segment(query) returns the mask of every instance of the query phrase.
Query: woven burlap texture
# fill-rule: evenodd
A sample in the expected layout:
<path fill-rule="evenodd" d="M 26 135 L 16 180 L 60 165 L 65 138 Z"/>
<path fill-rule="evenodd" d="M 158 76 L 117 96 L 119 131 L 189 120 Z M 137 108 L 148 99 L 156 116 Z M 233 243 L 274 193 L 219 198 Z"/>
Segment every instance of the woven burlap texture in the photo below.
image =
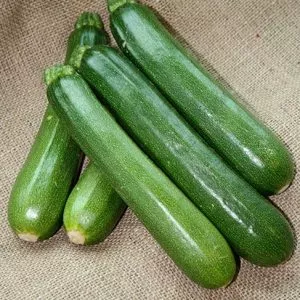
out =
<path fill-rule="evenodd" d="M 104 0 L 71 1 L 43 0 L 30 1 L 20 0 L 1 0 L 0 5 L 0 127 L 0 207 L 1 211 L 0 252 L 0 299 L 181 299 L 248 299 L 273 300 L 300 299 L 300 254 L 298 248 L 290 262 L 276 268 L 258 268 L 242 260 L 238 278 L 226 289 L 211 291 L 199 287 L 186 278 L 163 252 L 137 219 L 128 211 L 112 235 L 102 244 L 90 247 L 78 247 L 70 244 L 63 230 L 48 241 L 32 245 L 18 240 L 9 229 L 6 210 L 11 188 L 17 174 L 27 155 L 38 128 L 47 103 L 41 77 L 44 67 L 63 61 L 67 39 L 76 18 L 83 10 L 98 11 L 103 17 L 108 30 L 108 19 Z M 190 0 L 149 0 L 143 2 L 154 8 L 169 24 L 178 36 L 224 84 L 230 88 L 267 124 L 285 141 L 300 167 L 300 3 L 296 0 L 265 1 L 259 0 L 246 1 Z M 284 194 L 271 198 L 289 217 L 298 235 L 300 234 L 299 176 L 296 176 L 293 186 Z"/>

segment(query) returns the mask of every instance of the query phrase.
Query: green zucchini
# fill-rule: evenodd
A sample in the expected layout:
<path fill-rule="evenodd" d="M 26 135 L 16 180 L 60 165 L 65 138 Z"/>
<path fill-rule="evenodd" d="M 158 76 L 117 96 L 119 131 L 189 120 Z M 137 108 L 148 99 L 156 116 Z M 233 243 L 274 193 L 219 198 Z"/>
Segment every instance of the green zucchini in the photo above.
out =
<path fill-rule="evenodd" d="M 123 214 L 126 208 L 126 205 L 112 187 L 110 182 L 105 173 L 100 170 L 92 163 L 90 163 L 83 173 L 78 182 L 72 191 L 67 201 L 64 211 L 64 226 L 72 243 L 89 245 L 98 243 L 104 240 L 112 231 Z"/>
<path fill-rule="evenodd" d="M 48 86 L 47 91 L 48 98 L 59 116 L 64 119 L 73 137 L 89 158 L 108 175 L 114 188 L 135 214 L 143 223 L 157 241 L 173 260 L 193 281 L 207 288 L 217 288 L 229 284 L 235 273 L 235 260 L 230 248 L 224 238 L 212 224 L 156 166 L 149 159 L 131 140 L 102 105 L 98 101 L 85 81 L 69 66 L 58 66 L 45 71 L 45 80 Z"/>
<path fill-rule="evenodd" d="M 68 198 L 64 211 L 64 226 L 71 242 L 78 244 L 84 244 L 89 245 L 98 243 L 104 240 L 111 232 L 123 214 L 126 208 L 125 204 L 113 189 L 106 178 L 105 174 L 96 168 L 90 163 L 84 173 Z M 66 58 L 66 63 L 70 60 L 73 50 L 79 45 L 89 45 L 108 44 L 109 40 L 108 36 L 104 29 L 103 23 L 99 17 L 95 18 L 93 14 L 87 12 L 82 14 L 77 21 L 75 25 L 76 30 L 71 33 L 69 40 Z M 84 25 L 85 34 L 80 30 Z"/>
<path fill-rule="evenodd" d="M 80 45 L 88 45 L 109 44 L 109 38 L 104 28 L 103 22 L 98 14 L 94 13 L 87 12 L 83 12 L 78 18 L 75 24 L 75 29 L 70 35 L 68 39 L 67 53 L 66 54 L 65 62 L 68 63 L 75 48 Z"/>
<path fill-rule="evenodd" d="M 84 48 L 74 52 L 71 62 L 79 67 L 78 71 L 97 93 L 101 94 L 101 98 L 116 118 L 138 144 L 215 225 L 238 254 L 253 263 L 264 266 L 276 265 L 285 261 L 291 256 L 294 248 L 294 238 L 290 225 L 281 213 L 267 200 L 258 193 L 255 189 L 239 176 L 210 148 L 206 145 L 196 133 L 139 70 L 116 50 L 110 47 L 101 45 L 90 49 Z"/>
<path fill-rule="evenodd" d="M 268 195 L 280 193 L 289 186 L 294 176 L 295 168 L 291 155 L 285 146 L 274 133 L 257 119 L 234 99 L 232 95 L 216 82 L 200 64 L 182 46 L 164 27 L 150 9 L 131 0 L 107 0 L 110 12 L 110 22 L 113 35 L 122 51 L 161 89 L 168 99 L 187 120 L 223 158 L 262 194 Z"/>
<path fill-rule="evenodd" d="M 49 105 L 43 118 L 41 126 L 26 161 L 18 175 L 12 190 L 8 206 L 8 218 L 10 225 L 13 230 L 21 239 L 32 242 L 39 240 L 44 240 L 50 237 L 60 228 L 63 217 L 63 211 L 68 195 L 73 184 L 78 175 L 79 167 L 82 161 L 82 153 L 80 149 L 67 132 L 65 126 L 56 115 L 51 106 Z M 91 13 L 83 13 L 76 22 L 75 29 L 68 41 L 68 53 L 66 59 L 68 61 L 73 50 L 79 45 L 92 45 L 105 40 L 105 34 L 101 20 L 97 14 Z"/>
<path fill-rule="evenodd" d="M 82 160 L 82 155 L 80 149 L 73 141 L 51 107 L 52 106 L 48 106 L 38 133 L 36 137 L 33 145 L 24 165 L 18 175 L 12 190 L 8 206 L 8 219 L 11 227 L 18 236 L 25 241 L 34 242 L 38 240 L 44 240 L 52 236 L 61 227 L 64 205 L 71 187 L 75 179 L 78 175 L 79 167 Z"/>

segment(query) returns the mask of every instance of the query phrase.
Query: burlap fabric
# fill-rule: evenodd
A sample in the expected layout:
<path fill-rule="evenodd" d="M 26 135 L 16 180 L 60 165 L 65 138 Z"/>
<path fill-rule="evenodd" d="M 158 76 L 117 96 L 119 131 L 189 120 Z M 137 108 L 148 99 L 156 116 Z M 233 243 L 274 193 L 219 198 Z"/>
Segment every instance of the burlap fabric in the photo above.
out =
<path fill-rule="evenodd" d="M 70 244 L 62 230 L 54 237 L 48 241 L 34 245 L 22 242 L 13 235 L 8 226 L 6 208 L 12 184 L 30 148 L 46 106 L 45 89 L 41 79 L 42 71 L 45 67 L 63 61 L 67 37 L 77 16 L 84 10 L 99 11 L 107 24 L 107 14 L 104 0 L 92 1 L 50 1 L 0 0 L 0 154 L 0 207 L 1 211 L 0 252 L 0 299 L 207 299 L 261 299 L 300 299 L 300 254 L 298 249 L 289 262 L 279 267 L 270 269 L 256 267 L 242 261 L 239 276 L 231 286 L 224 290 L 210 291 L 198 287 L 183 275 L 163 252 L 137 219 L 128 211 L 116 230 L 103 244 L 91 247 L 78 247 Z M 300 5 L 297 0 L 264 1 L 260 0 L 244 1 L 229 1 L 207 0 L 198 1 L 168 0 L 149 0 L 145 2 L 157 10 L 168 22 L 181 39 L 196 53 L 211 71 L 233 89 L 245 103 L 254 109 L 259 116 L 283 138 L 300 166 Z M 272 199 L 289 217 L 298 235 L 300 234 L 299 175 L 286 193 Z"/>

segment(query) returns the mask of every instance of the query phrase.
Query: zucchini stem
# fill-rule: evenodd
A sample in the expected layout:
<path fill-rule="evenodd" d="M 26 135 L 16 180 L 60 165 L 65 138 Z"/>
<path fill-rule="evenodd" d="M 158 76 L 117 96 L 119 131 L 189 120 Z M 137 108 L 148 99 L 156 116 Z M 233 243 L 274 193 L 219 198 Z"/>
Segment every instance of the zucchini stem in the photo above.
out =
<path fill-rule="evenodd" d="M 71 65 L 74 69 L 78 70 L 80 67 L 81 61 L 84 54 L 86 50 L 91 48 L 91 46 L 86 45 L 84 46 L 80 46 L 76 48 L 75 49 L 72 54 L 69 60 L 69 65 Z"/>
<path fill-rule="evenodd" d="M 107 0 L 107 2 L 108 8 L 110 13 L 112 13 L 117 9 L 122 6 L 128 3 L 136 3 L 136 1 L 134 0 Z"/>
<path fill-rule="evenodd" d="M 78 18 L 75 24 L 75 29 L 81 29 L 82 27 L 89 26 L 98 28 L 100 30 L 104 29 L 104 25 L 99 14 L 91 12 L 83 12 Z"/>
<path fill-rule="evenodd" d="M 68 65 L 58 64 L 54 66 L 46 69 L 44 72 L 44 80 L 47 86 L 48 86 L 54 81 L 59 78 L 66 76 L 75 74 L 76 72 L 73 67 L 72 67 Z"/>

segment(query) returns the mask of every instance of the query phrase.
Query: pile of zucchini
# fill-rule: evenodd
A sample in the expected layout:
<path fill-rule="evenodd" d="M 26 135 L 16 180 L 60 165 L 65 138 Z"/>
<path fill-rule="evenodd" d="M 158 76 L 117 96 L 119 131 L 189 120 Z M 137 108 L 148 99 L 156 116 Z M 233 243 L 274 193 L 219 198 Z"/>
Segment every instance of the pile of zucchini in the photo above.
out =
<path fill-rule="evenodd" d="M 151 10 L 133 0 L 108 0 L 111 31 L 122 52 L 109 46 L 109 39 L 98 14 L 85 12 L 79 17 L 69 38 L 65 63 L 45 70 L 45 79 L 49 104 L 33 146 L 15 182 L 8 207 L 9 222 L 13 230 L 21 239 L 32 242 L 44 240 L 53 236 L 63 223 L 68 236 L 73 243 L 90 245 L 103 241 L 112 231 L 128 206 L 182 271 L 192 280 L 206 288 L 226 287 L 234 278 L 236 271 L 236 254 L 254 264 L 261 266 L 275 266 L 288 260 L 293 253 L 295 242 L 294 233 L 286 217 L 265 197 L 282 192 L 292 183 L 295 168 L 291 155 L 279 138 L 240 104 L 217 82 L 202 67 L 165 28 Z M 84 153 L 91 161 L 79 178 Z"/>

